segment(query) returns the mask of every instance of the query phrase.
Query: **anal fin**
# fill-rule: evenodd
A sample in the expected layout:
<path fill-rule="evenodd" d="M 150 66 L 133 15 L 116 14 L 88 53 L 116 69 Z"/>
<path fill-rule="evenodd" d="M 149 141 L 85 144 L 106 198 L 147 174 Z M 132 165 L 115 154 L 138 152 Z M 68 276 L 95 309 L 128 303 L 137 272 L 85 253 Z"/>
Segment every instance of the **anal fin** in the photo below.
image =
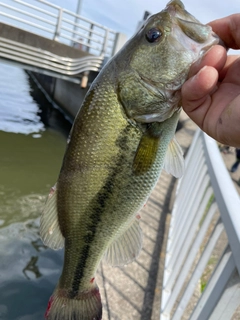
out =
<path fill-rule="evenodd" d="M 55 250 L 57 250 L 63 248 L 64 244 L 64 238 L 62 234 L 59 226 L 57 210 L 57 184 L 55 184 L 55 186 L 51 188 L 51 190 L 48 197 L 44 207 L 40 221 L 40 235 L 44 244 L 49 247 Z"/>
<path fill-rule="evenodd" d="M 142 231 L 140 227 L 138 219 L 134 217 L 134 219 L 127 230 L 112 243 L 106 252 L 105 257 L 106 262 L 113 266 L 123 266 L 130 263 L 136 259 L 140 252 L 142 247 Z"/>

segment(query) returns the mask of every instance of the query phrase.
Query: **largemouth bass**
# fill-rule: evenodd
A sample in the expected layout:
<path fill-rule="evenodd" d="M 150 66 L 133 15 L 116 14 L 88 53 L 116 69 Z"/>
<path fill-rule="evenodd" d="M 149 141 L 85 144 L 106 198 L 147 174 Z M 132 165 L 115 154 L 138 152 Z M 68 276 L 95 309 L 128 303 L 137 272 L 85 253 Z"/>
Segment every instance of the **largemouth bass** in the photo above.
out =
<path fill-rule="evenodd" d="M 102 318 L 102 310 L 100 294 L 95 279 L 96 270 L 103 256 L 112 266 L 119 266 L 128 264 L 138 256 L 142 245 L 142 235 L 137 216 L 138 211 L 142 208 L 158 180 L 163 167 L 178 178 L 183 172 L 183 156 L 181 150 L 174 137 L 181 106 L 180 88 L 187 78 L 190 66 L 207 50 L 219 41 L 209 26 L 203 25 L 186 11 L 180 0 L 172 0 L 164 10 L 150 17 L 133 37 L 107 64 L 95 80 L 88 92 L 74 123 L 58 180 L 50 193 L 41 218 L 40 232 L 44 243 L 55 250 L 66 246 L 62 273 L 56 288 L 50 300 L 45 317 L 50 320 L 98 320 Z"/>

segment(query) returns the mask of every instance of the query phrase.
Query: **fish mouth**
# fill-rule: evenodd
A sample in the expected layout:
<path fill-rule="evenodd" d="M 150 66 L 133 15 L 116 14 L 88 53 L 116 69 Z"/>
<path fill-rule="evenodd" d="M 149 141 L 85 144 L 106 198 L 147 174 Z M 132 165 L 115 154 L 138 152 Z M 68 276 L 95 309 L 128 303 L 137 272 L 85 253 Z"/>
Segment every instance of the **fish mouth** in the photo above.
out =
<path fill-rule="evenodd" d="M 218 36 L 217 36 L 213 31 L 209 37 L 212 39 L 210 43 L 209 43 L 201 49 L 199 55 L 200 57 L 204 55 L 213 45 L 219 44 L 219 40 L 220 40 Z"/>
<path fill-rule="evenodd" d="M 181 26 L 181 22 L 185 21 L 186 22 L 191 22 L 202 27 L 204 26 L 201 22 L 188 12 L 185 8 L 184 4 L 179 0 L 170 0 L 166 6 L 166 10 L 170 15 L 171 17 L 175 18 L 179 26 L 180 24 Z M 210 33 L 209 30 L 211 30 L 211 26 L 205 25 L 206 30 L 204 31 L 205 35 L 202 39 L 202 42 L 208 40 L 208 43 L 204 46 L 200 52 L 200 56 L 205 54 L 212 46 L 218 44 L 222 46 L 227 50 L 228 50 L 228 48 L 224 42 L 219 38 L 217 34 L 212 31 Z M 184 33 L 184 27 L 183 29 L 182 27 L 183 31 Z"/>
<path fill-rule="evenodd" d="M 172 0 L 168 2 L 166 6 L 166 8 L 168 8 L 170 10 L 176 11 L 177 9 L 180 10 L 178 9 L 182 10 L 185 10 L 185 7 L 183 3 L 181 2 L 183 1 L 177 0 Z"/>
<path fill-rule="evenodd" d="M 201 57 L 203 55 L 214 45 L 219 43 L 219 37 L 214 33 L 209 25 L 204 25 L 187 11 L 186 12 L 185 8 L 183 4 L 180 0 L 172 0 L 167 4 L 166 11 L 169 14 L 172 21 L 172 27 L 174 32 L 178 34 L 179 39 L 181 39 L 181 43 L 187 48 L 197 53 L 197 57 Z"/>
<path fill-rule="evenodd" d="M 200 21 L 198 20 L 188 12 L 185 8 L 184 4 L 179 0 L 173 0 L 169 2 L 168 3 L 166 6 L 166 10 L 170 15 L 172 17 L 177 17 L 183 19 L 187 21 L 195 22 L 200 24 Z"/>

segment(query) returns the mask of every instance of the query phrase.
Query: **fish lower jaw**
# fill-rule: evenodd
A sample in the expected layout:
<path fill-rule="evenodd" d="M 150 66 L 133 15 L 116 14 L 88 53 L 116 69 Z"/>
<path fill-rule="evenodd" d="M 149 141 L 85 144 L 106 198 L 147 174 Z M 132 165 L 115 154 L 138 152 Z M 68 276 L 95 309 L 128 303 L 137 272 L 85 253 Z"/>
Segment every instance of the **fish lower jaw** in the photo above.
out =
<path fill-rule="evenodd" d="M 220 39 L 214 32 L 210 32 L 212 33 L 209 36 L 208 41 L 204 44 L 206 45 L 203 45 L 199 52 L 199 56 L 198 58 L 202 57 L 212 46 L 219 44 L 220 40 Z"/>
<path fill-rule="evenodd" d="M 209 44 L 209 45 L 205 47 L 200 50 L 199 55 L 200 58 L 205 55 L 208 50 L 212 48 L 213 45 L 217 45 L 219 43 L 217 42 L 213 44 Z"/>
<path fill-rule="evenodd" d="M 178 0 L 173 0 L 168 2 L 166 7 L 167 9 L 167 10 L 171 16 L 175 16 L 180 12 L 178 11 L 182 12 L 185 8 L 182 2 Z"/>
<path fill-rule="evenodd" d="M 159 113 L 146 115 L 137 116 L 133 119 L 140 123 L 148 123 L 159 122 L 163 122 L 170 118 L 175 112 L 179 112 L 181 109 L 181 107 L 177 106 L 173 108 L 172 108 L 167 112 L 163 113 Z"/>

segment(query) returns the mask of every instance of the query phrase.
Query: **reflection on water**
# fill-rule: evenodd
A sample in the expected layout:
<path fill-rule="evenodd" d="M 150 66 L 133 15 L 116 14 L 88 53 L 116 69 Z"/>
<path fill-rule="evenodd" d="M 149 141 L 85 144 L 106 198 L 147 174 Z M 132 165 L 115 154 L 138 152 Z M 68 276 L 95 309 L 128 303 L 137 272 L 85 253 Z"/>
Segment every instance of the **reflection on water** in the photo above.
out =
<path fill-rule="evenodd" d="M 32 97 L 36 94 L 36 88 L 32 87 L 32 96 L 29 93 L 30 89 L 27 75 L 20 69 L 0 64 L 1 71 L 0 76 L 0 144 L 1 148 L 0 165 L 0 320 L 39 320 L 43 318 L 47 303 L 60 274 L 62 263 L 62 251 L 52 251 L 44 246 L 39 237 L 39 219 L 41 211 L 50 187 L 55 183 L 59 172 L 66 143 L 66 136 L 70 126 L 59 112 L 44 103 L 43 107 L 39 107 Z M 41 122 L 44 117 L 48 119 L 47 123 Z M 64 127 L 66 131 L 55 130 Z"/>
<path fill-rule="evenodd" d="M 32 277 L 28 276 L 27 272 L 31 272 L 33 276 L 33 278 L 38 278 L 42 276 L 42 274 L 40 272 L 37 264 L 38 260 L 38 256 L 32 256 L 30 260 L 26 267 L 23 270 L 23 272 L 26 277 L 26 278 L 30 280 L 31 278 Z"/>
<path fill-rule="evenodd" d="M 33 99 L 29 94 L 29 87 L 27 78 L 27 74 L 21 69 L 10 66 L 5 66 L 1 63 L 0 94 L 0 130 L 3 130 L 7 132 L 11 132 L 27 134 L 40 131 L 44 129 L 43 123 L 39 121 L 40 118 L 37 113 L 39 109 Z"/>

